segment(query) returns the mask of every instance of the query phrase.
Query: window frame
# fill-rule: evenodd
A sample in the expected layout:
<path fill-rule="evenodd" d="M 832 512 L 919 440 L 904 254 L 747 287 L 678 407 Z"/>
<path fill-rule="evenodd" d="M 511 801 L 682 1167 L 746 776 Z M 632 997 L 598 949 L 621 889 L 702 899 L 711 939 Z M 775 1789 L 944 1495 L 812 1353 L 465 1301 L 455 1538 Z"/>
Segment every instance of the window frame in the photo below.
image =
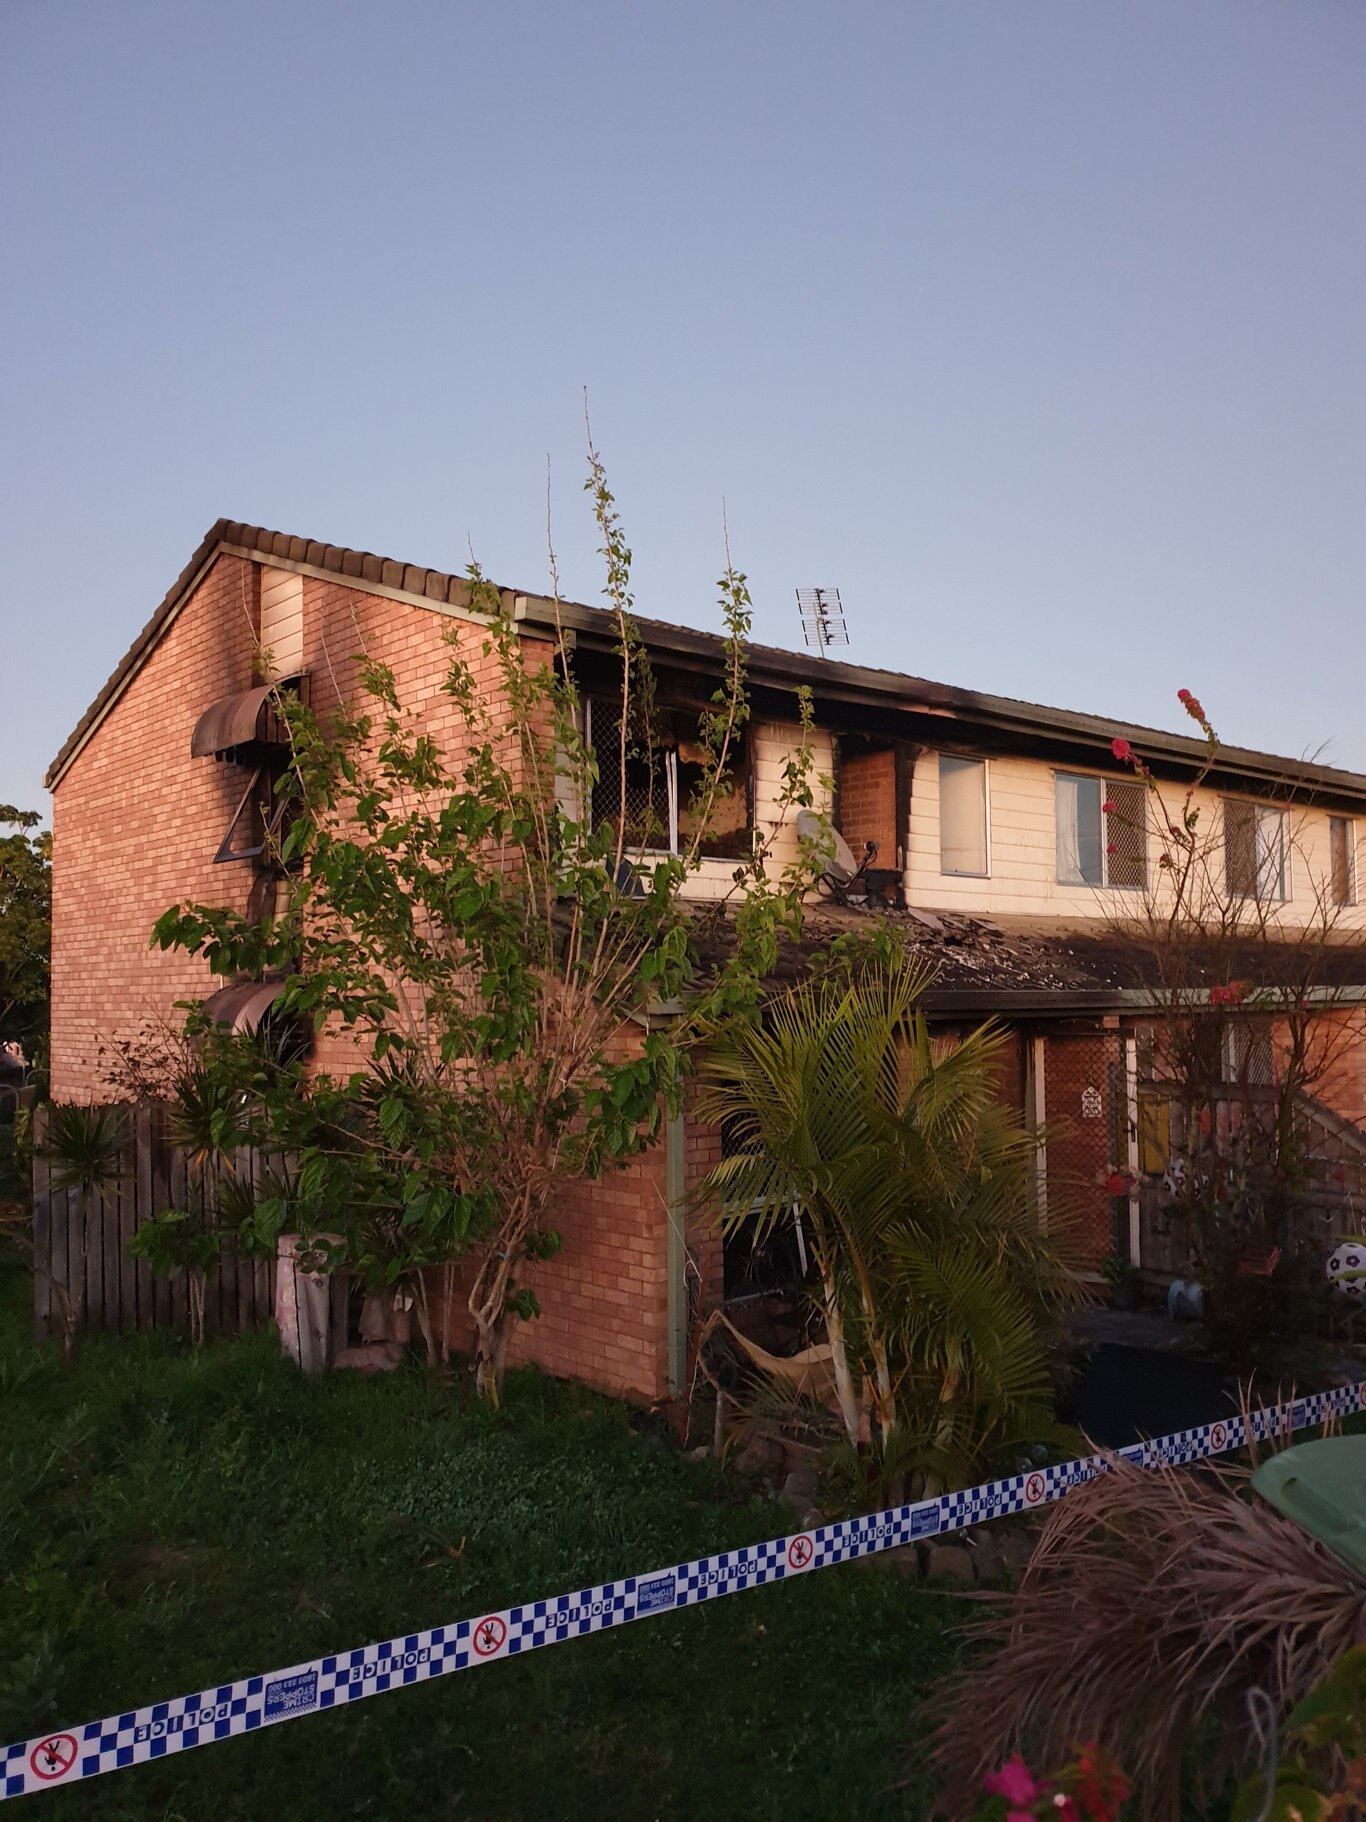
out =
<path fill-rule="evenodd" d="M 1055 766 L 1052 770 L 1054 785 L 1054 871 L 1056 884 L 1072 890 L 1144 892 L 1149 886 L 1148 851 L 1149 847 L 1147 817 L 1143 817 L 1140 830 L 1142 877 L 1136 884 L 1117 883 L 1110 880 L 1109 831 L 1109 813 L 1105 808 L 1116 788 L 1142 789 L 1128 779 Z M 1100 794 L 1100 881 L 1062 879 L 1059 864 L 1058 833 L 1058 782 L 1064 780 L 1096 784 Z"/>
<path fill-rule="evenodd" d="M 969 879 L 990 879 L 992 875 L 991 765 L 988 758 L 977 754 L 940 749 L 936 754 L 936 766 L 939 863 L 940 876 L 946 878 Z M 943 764 L 945 758 L 958 764 L 980 766 L 982 774 L 982 802 L 984 871 L 944 867 L 943 794 L 942 790 Z"/>
<path fill-rule="evenodd" d="M 1222 800 L 1225 888 L 1227 895 L 1269 905 L 1291 903 L 1293 896 L 1290 844 L 1288 838 L 1288 812 L 1286 806 L 1253 798 L 1223 796 Z M 1250 889 L 1234 884 L 1229 874 L 1229 845 L 1228 814 L 1231 806 L 1245 807 L 1252 812 L 1252 877 Z M 1260 834 L 1263 820 L 1275 817 L 1279 833 L 1279 891 L 1265 894 L 1261 891 L 1261 867 Z"/>
<path fill-rule="evenodd" d="M 1358 902 L 1356 820 L 1353 816 L 1329 814 L 1329 879 L 1333 905 L 1342 908 L 1354 908 Z M 1337 858 L 1335 850 L 1335 831 L 1340 828 L 1344 831 L 1346 876 L 1345 895 L 1339 897 L 1337 886 Z"/>

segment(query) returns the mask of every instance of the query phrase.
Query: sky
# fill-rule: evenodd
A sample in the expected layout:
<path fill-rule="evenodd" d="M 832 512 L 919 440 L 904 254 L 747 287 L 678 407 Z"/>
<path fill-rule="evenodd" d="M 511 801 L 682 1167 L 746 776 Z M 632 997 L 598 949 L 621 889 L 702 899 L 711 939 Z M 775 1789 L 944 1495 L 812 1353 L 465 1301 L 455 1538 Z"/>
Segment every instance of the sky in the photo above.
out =
<path fill-rule="evenodd" d="M 604 584 L 584 483 L 584 393 L 632 547 L 640 612 L 716 628 L 724 501 L 734 563 L 750 576 L 758 640 L 799 647 L 798 586 L 840 588 L 855 661 L 1148 726 L 1186 727 L 1175 691 L 1193 688 L 1227 740 L 1366 771 L 1363 502 L 1366 479 L 1366 7 L 1357 0 L 826 0 L 480 0 L 214 0 L 5 0 L 0 9 L 0 532 L 0 800 L 46 810 L 46 765 L 219 515 L 443 569 L 477 559 L 498 582 L 535 593 L 547 587 L 546 486 L 564 594 L 596 602 Z"/>

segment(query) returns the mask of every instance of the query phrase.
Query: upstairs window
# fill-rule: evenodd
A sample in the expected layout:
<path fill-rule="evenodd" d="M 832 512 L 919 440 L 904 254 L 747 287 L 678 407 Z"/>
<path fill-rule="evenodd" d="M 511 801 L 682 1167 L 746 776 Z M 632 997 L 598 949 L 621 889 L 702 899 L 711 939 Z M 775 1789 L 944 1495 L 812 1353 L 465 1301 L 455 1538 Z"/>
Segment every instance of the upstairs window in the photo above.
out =
<path fill-rule="evenodd" d="M 1332 902 L 1339 906 L 1351 906 L 1356 904 L 1355 861 L 1355 827 L 1353 819 L 1335 816 L 1330 818 L 1330 857 Z"/>
<path fill-rule="evenodd" d="M 1110 782 L 1094 776 L 1057 773 L 1055 779 L 1057 880 L 1063 884 L 1140 890 L 1146 883 L 1146 797 L 1144 787 L 1134 782 Z"/>
<path fill-rule="evenodd" d="M 1261 901 L 1284 901 L 1287 897 L 1285 814 L 1281 809 L 1239 800 L 1226 800 L 1223 804 L 1226 882 L 1230 895 L 1257 899 Z"/>
<path fill-rule="evenodd" d="M 939 803 L 941 874 L 987 878 L 989 874 L 987 795 L 987 768 L 985 760 L 939 754 Z"/>
<path fill-rule="evenodd" d="M 598 773 L 592 792 L 592 824 L 622 830 L 624 845 L 630 850 L 675 854 L 688 852 L 699 833 L 700 819 L 707 810 L 706 783 L 712 772 L 711 760 L 695 735 L 695 716 L 660 709 L 651 724 L 629 729 L 623 766 L 619 702 L 589 698 L 585 703 L 585 736 L 594 751 Z M 725 786 L 711 800 L 699 848 L 700 858 L 745 859 L 754 851 L 750 746 L 743 734 L 732 743 Z"/>

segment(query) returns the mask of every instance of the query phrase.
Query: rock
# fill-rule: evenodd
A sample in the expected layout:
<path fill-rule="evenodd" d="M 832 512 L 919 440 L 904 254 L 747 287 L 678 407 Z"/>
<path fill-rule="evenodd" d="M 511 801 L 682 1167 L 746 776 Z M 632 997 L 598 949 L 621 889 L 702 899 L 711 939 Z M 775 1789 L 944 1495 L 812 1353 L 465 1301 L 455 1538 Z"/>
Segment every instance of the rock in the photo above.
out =
<path fill-rule="evenodd" d="M 810 1503 L 818 1491 L 819 1478 L 815 1469 L 803 1466 L 788 1473 L 782 1484 L 781 1495 L 797 1504 Z"/>
<path fill-rule="evenodd" d="M 817 1507 L 809 1506 L 800 1514 L 799 1521 L 802 1531 L 813 1531 L 826 1523 L 826 1515 Z"/>
<path fill-rule="evenodd" d="M 733 1458 L 733 1465 L 738 1473 L 756 1478 L 772 1474 L 780 1468 L 782 1459 L 782 1446 L 772 1439 L 759 1435 L 751 1435 L 738 1448 Z"/>
<path fill-rule="evenodd" d="M 965 1586 L 970 1586 L 975 1582 L 971 1557 L 966 1547 L 956 1544 L 932 1544 L 926 1547 L 925 1575 L 928 1580 L 949 1580 Z"/>
<path fill-rule="evenodd" d="M 976 1581 L 980 1585 L 997 1585 L 1004 1579 L 1005 1563 L 1000 1540 L 986 1531 L 975 1537 L 970 1553 L 970 1558 Z"/>
<path fill-rule="evenodd" d="M 404 1348 L 400 1343 L 390 1341 L 365 1344 L 340 1351 L 331 1362 L 332 1370 L 350 1369 L 370 1373 L 396 1370 L 403 1358 Z"/>
<path fill-rule="evenodd" d="M 710 1459 L 711 1451 L 708 1445 L 702 1444 L 688 1451 L 688 1459 L 698 1461 Z"/>
<path fill-rule="evenodd" d="M 994 1541 L 1001 1561 L 1002 1571 L 1009 1571 L 1017 1577 L 1023 1573 L 1033 1554 L 1038 1535 L 1037 1531 L 1016 1527 L 1001 1532 Z"/>

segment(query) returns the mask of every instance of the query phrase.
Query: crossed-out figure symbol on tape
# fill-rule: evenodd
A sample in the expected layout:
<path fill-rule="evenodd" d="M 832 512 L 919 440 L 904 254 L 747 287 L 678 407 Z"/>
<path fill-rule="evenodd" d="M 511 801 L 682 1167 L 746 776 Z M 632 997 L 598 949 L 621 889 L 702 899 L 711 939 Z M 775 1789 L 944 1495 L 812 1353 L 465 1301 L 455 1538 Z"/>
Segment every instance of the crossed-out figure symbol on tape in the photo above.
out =
<path fill-rule="evenodd" d="M 49 1781 L 62 1777 L 71 1769 L 77 1754 L 77 1742 L 69 1733 L 52 1736 L 36 1745 L 30 1754 L 29 1762 L 32 1771 L 38 1778 Z"/>
<path fill-rule="evenodd" d="M 478 1623 L 473 1632 L 473 1649 L 481 1656 L 490 1656 L 500 1648 L 506 1636 L 506 1624 L 499 1616 L 492 1616 Z"/>
<path fill-rule="evenodd" d="M 804 1568 L 809 1564 L 814 1553 L 814 1545 L 809 1537 L 802 1535 L 793 1539 L 789 1545 L 787 1555 L 789 1565 L 796 1569 Z"/>

